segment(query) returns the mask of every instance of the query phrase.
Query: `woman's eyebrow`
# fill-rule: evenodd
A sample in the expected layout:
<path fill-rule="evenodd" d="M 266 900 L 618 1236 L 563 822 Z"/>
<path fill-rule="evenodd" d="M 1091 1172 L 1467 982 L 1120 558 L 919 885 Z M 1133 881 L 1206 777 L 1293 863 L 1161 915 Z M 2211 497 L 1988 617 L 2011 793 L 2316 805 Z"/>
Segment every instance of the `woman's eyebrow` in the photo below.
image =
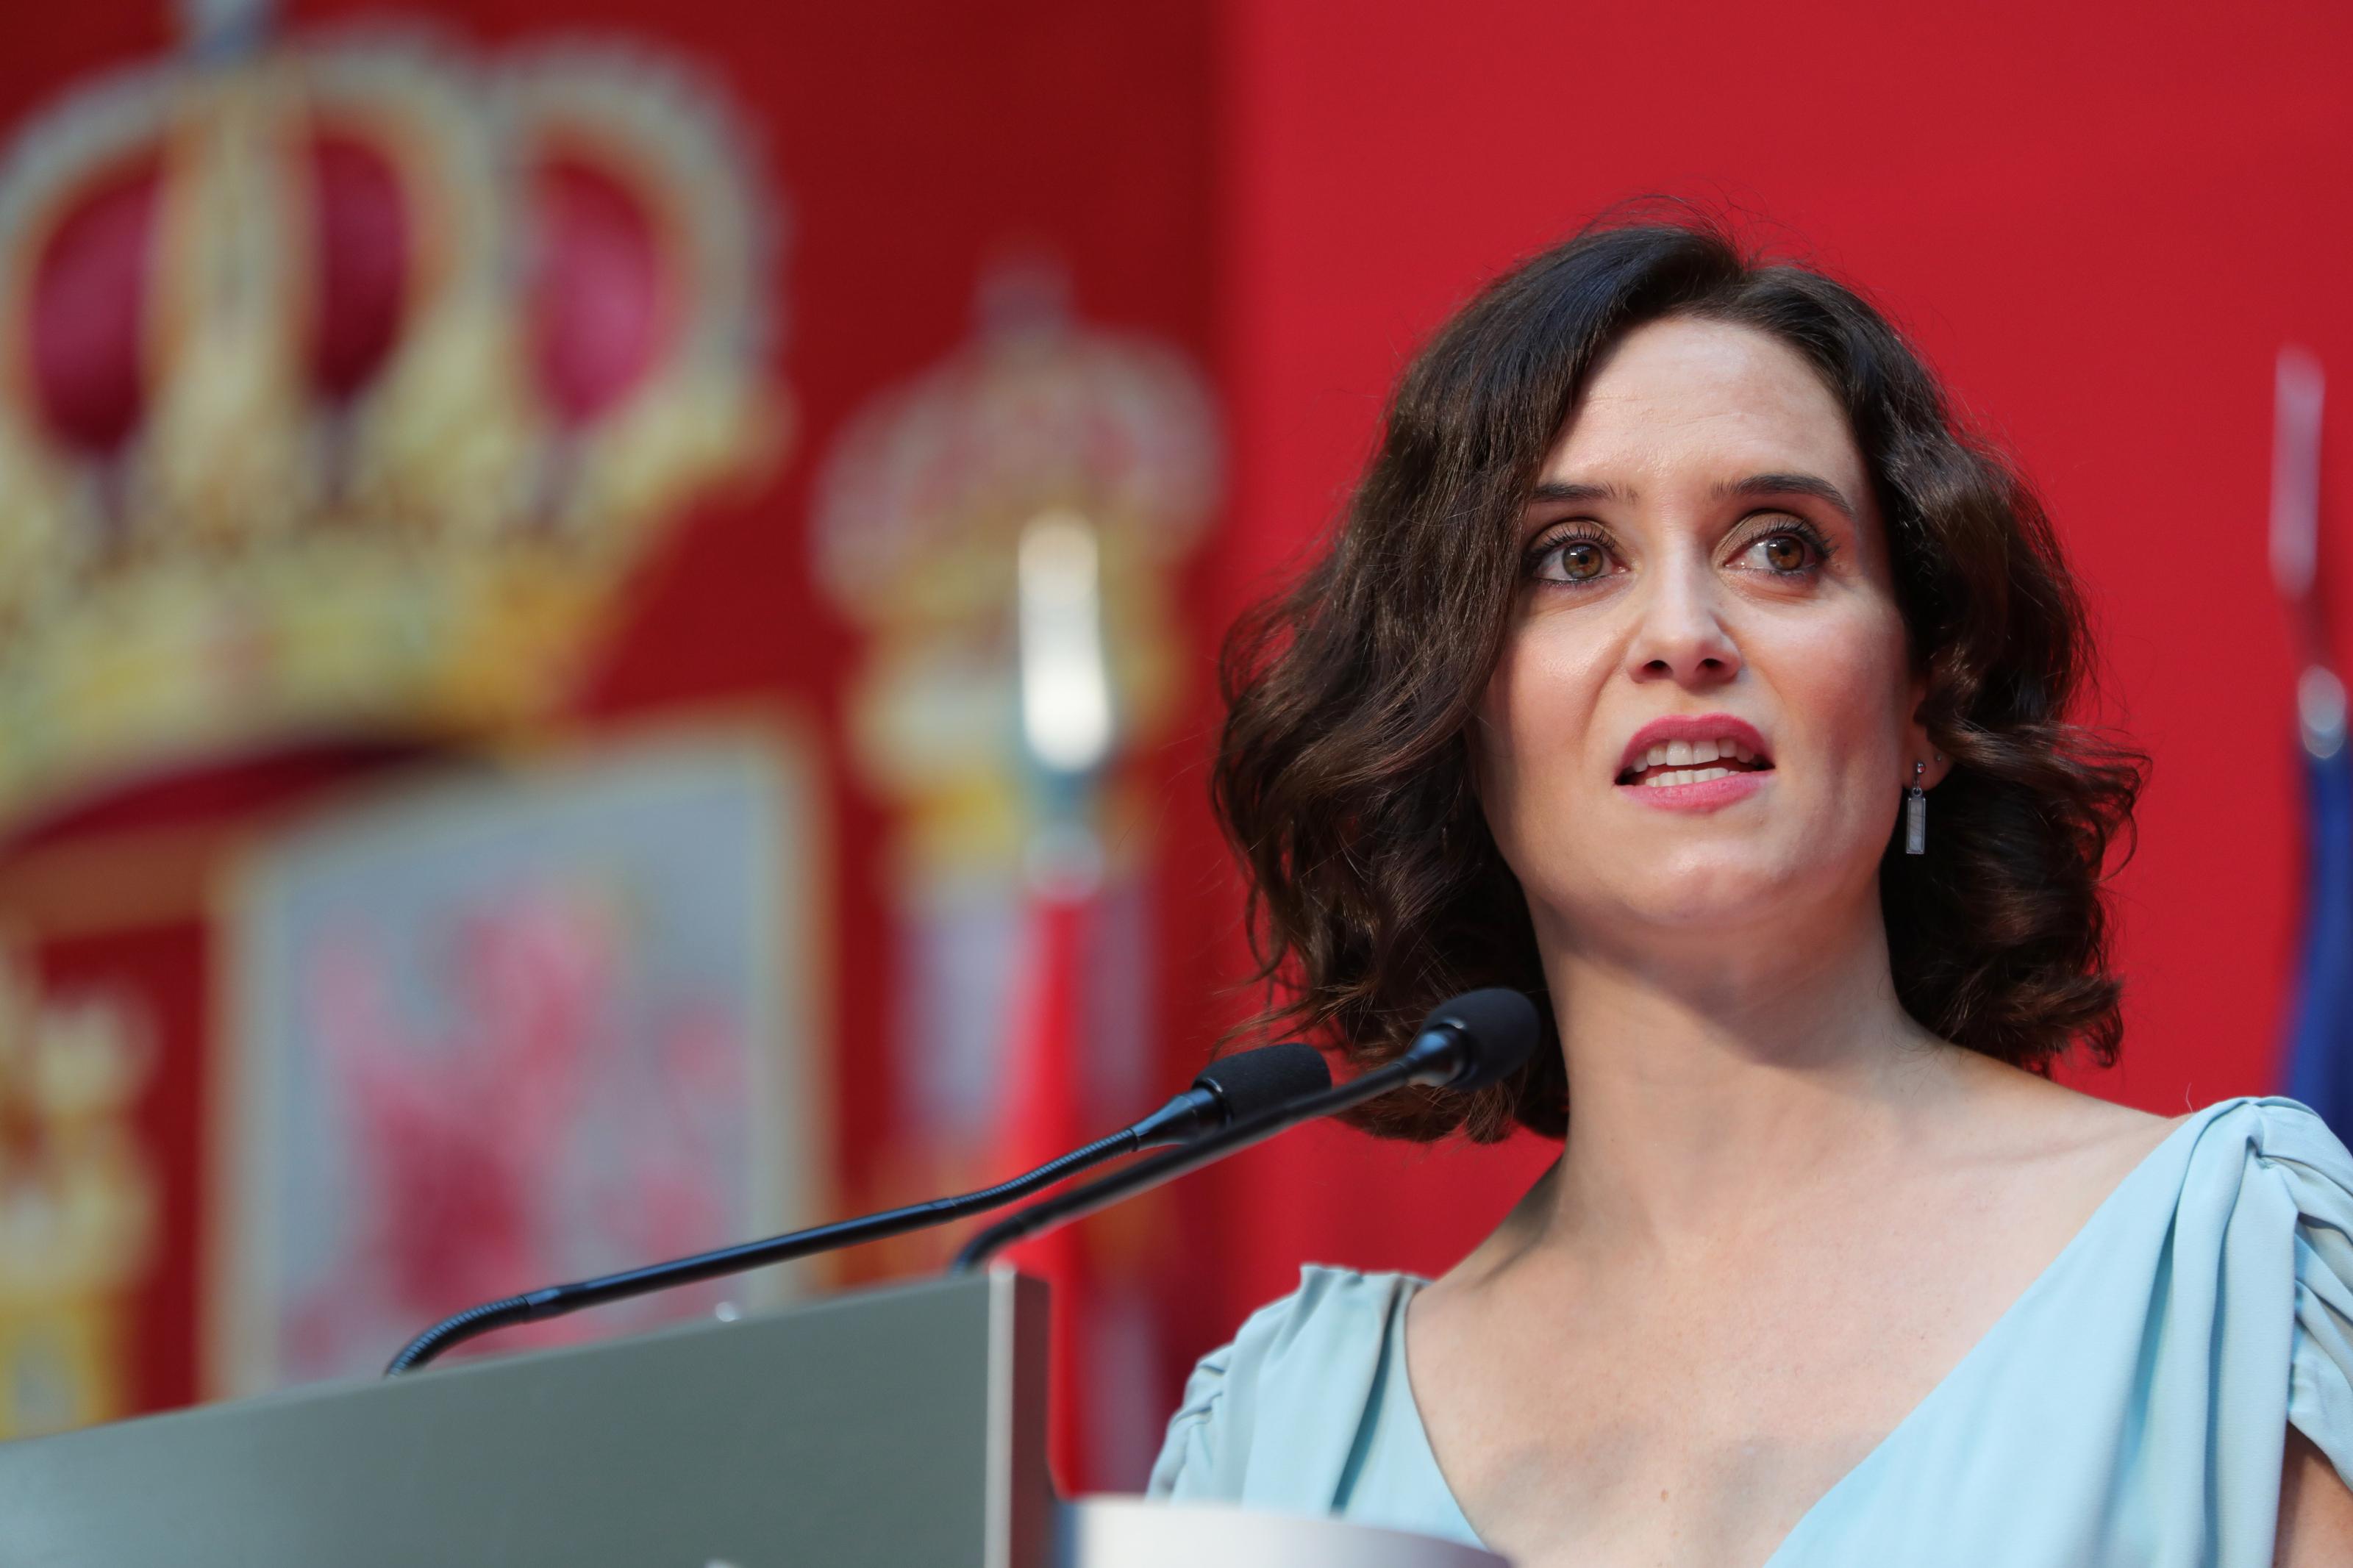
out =
<path fill-rule="evenodd" d="M 1715 493 L 1720 498 L 1738 497 L 1759 498 L 1779 495 L 1808 495 L 1819 500 L 1839 510 L 1852 525 L 1859 521 L 1855 507 L 1836 485 L 1820 477 L 1800 473 L 1764 473 L 1718 485 Z"/>
<path fill-rule="evenodd" d="M 1586 482 L 1544 481 L 1535 485 L 1527 498 L 1533 503 L 1609 501 L 1630 503 L 1636 499 L 1632 491 L 1612 484 Z"/>

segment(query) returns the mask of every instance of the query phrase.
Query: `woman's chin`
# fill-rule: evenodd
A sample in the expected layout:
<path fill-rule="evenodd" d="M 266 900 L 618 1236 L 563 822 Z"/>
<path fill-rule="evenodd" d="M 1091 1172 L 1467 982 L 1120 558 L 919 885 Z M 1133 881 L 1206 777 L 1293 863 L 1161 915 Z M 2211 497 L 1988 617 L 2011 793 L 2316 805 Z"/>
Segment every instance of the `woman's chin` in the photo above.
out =
<path fill-rule="evenodd" d="M 1588 878 L 1577 903 L 1587 907 L 1593 921 L 1606 929 L 1639 928 L 1688 933 L 1718 931 L 1730 933 L 1796 920 L 1805 904 L 1783 866 L 1767 864 L 1755 854 L 1704 854 L 1688 848 L 1655 858 L 1640 873 L 1616 878 Z M 1616 884 L 1617 897 L 1598 909 L 1591 896 L 1596 881 Z"/>

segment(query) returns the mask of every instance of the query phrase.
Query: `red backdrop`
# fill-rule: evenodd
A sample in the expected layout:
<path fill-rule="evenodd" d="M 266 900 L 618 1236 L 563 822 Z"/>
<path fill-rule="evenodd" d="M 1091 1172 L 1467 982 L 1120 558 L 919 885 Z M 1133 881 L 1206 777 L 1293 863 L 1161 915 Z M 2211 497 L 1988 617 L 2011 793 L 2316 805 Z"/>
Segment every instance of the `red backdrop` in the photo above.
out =
<path fill-rule="evenodd" d="M 2124 1066 L 2086 1087 L 2156 1110 L 2269 1089 L 2296 906 L 2296 805 L 2289 647 L 2263 565 L 2272 353 L 2286 339 L 2353 367 L 2353 306 L 2337 275 L 2353 233 L 2342 195 L 2353 186 L 2353 16 L 2329 5 L 2236 5 L 2156 21 L 2142 8 L 1998 5 L 1918 13 L 1837 0 L 1757 7 L 1569 7 L 1535 1 L 1090 5 L 1069 0 L 753 7 L 722 0 L 421 0 L 406 5 L 487 43 L 558 26 L 626 31 L 697 56 L 753 113 L 791 215 L 782 371 L 801 415 L 794 459 L 771 494 L 699 517 L 650 569 L 586 708 L 595 718 L 723 699 L 805 702 L 833 721 L 851 633 L 810 588 L 801 518 L 813 460 L 851 407 L 963 340 L 978 263 L 1007 241 L 1039 238 L 1069 257 L 1087 316 L 1165 334 L 1211 365 L 1226 396 L 1236 465 L 1230 512 L 1196 560 L 1195 711 L 1160 761 L 1166 845 L 1162 968 L 1172 1079 L 1233 1011 L 1202 979 L 1234 971 L 1231 882 L 1215 870 L 1200 802 L 1209 638 L 1324 527 L 1372 437 L 1382 395 L 1414 342 L 1481 279 L 1614 200 L 1667 191 L 1728 205 L 1871 291 L 1907 324 L 1974 415 L 2025 459 L 2090 583 L 2111 673 L 2111 712 L 2157 755 L 2137 858 L 2122 882 L 2130 1030 Z M 1546 1149 L 1405 1151 L 1314 1131 L 1241 1159 L 1187 1193 L 1177 1300 L 1189 1355 L 1288 1282 L 1301 1258 L 1437 1268 L 1484 1230 Z M 881 1037 L 889 988 L 874 805 L 837 773 L 842 1201 L 859 1196 L 861 1151 L 892 1111 L 889 1067 L 855 1044 Z M 0 123 L 99 68 L 168 47 L 166 5 L 118 0 L 19 24 L 0 63 Z M 296 25 L 385 7 L 322 2 L 293 5 Z"/>
<path fill-rule="evenodd" d="M 1319 6 L 1231 0 L 1221 33 L 1219 332 L 1240 463 L 1227 563 L 1236 592 L 1276 571 L 1327 515 L 1369 445 L 1382 395 L 1413 345 L 1480 279 L 1610 203 L 1661 191 L 1717 201 L 1866 289 L 1910 329 L 1971 413 L 2025 460 L 2087 580 L 2111 676 L 2112 711 L 2156 756 L 2137 856 L 2120 884 L 2129 1036 L 2119 1068 L 2076 1081 L 2110 1097 L 2167 1112 L 2271 1087 L 2298 899 L 2298 787 L 2289 646 L 2265 563 L 2273 355 L 2283 340 L 2308 342 L 2340 376 L 2329 453 L 2343 474 L 2353 381 L 2353 302 L 2344 284 L 2353 183 L 2353 13 L 2326 5 L 1890 7 L 1835 0 L 1775 5 L 1608 6 L 1485 0 L 1436 9 L 1392 0 Z M 1532 1150 L 1430 1155 L 1372 1149 L 1343 1134 L 1313 1132 L 1256 1155 L 1229 1183 L 1240 1246 L 1220 1257 L 1228 1317 L 1287 1287 L 1298 1256 L 1440 1268 L 1496 1217 L 1536 1159 Z M 2350 551 L 2325 568 L 2341 595 Z"/>

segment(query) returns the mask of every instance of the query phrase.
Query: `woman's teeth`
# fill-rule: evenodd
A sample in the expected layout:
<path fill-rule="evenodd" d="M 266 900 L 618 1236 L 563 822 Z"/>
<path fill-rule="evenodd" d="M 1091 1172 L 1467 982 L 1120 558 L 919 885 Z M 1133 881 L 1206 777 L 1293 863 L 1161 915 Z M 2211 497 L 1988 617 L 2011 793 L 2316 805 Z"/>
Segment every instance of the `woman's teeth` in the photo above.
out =
<path fill-rule="evenodd" d="M 1702 783 L 1759 765 L 1754 751 L 1727 737 L 1715 740 L 1675 741 L 1652 745 L 1633 767 L 1630 782 L 1644 787 L 1665 786 Z M 1705 765 L 1721 762 L 1740 763 L 1741 767 Z"/>
<path fill-rule="evenodd" d="M 1743 763 L 1752 762 L 1756 754 L 1732 739 L 1727 738 L 1715 741 L 1676 741 L 1654 744 L 1646 753 L 1641 767 L 1673 766 L 1680 767 L 1714 762 L 1721 758 L 1734 758 Z"/>

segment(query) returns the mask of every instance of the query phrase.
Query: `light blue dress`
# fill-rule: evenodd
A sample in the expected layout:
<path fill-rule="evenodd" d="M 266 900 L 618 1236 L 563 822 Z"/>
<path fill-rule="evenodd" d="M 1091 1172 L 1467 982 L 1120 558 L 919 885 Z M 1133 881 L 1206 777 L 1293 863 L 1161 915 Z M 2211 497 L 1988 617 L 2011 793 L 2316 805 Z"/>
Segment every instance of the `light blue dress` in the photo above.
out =
<path fill-rule="evenodd" d="M 2285 1098 L 2242 1098 L 2216 1103 L 2182 1122 L 2111 1193 L 2042 1274 L 1882 1444 L 1819 1500 L 1768 1560 L 1767 1568 L 1951 1564 L 1955 1568 L 2271 1568 L 2285 1430 L 2292 1422 L 2353 1483 L 2353 1157 L 2310 1109 Z M 1418 1277 L 1307 1267 L 1299 1290 L 1253 1314 L 1232 1342 L 1198 1363 L 1150 1479 L 1152 1495 L 1335 1515 L 1479 1544 L 1433 1458 L 1405 1371 L 1403 1323 Z"/>

